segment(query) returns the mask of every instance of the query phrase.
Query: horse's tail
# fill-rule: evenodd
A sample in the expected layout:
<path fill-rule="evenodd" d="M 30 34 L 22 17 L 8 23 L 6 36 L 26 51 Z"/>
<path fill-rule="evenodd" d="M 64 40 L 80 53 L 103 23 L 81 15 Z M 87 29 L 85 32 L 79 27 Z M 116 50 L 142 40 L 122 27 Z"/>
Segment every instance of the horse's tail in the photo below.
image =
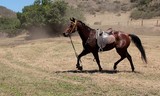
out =
<path fill-rule="evenodd" d="M 147 63 L 147 60 L 144 48 L 143 47 L 143 46 L 139 37 L 133 34 L 129 34 L 129 35 L 131 38 L 131 39 L 134 43 L 141 53 L 141 56 L 142 60 L 146 61 L 144 62 Z"/>

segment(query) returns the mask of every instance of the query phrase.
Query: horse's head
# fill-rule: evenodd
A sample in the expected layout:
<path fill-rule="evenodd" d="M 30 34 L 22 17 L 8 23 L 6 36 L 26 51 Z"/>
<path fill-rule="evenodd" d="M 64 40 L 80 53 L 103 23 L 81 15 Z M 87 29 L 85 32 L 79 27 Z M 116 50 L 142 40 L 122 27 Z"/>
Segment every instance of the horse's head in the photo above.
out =
<path fill-rule="evenodd" d="M 77 31 L 77 20 L 73 18 L 70 18 L 70 22 L 71 21 L 69 25 L 65 31 L 64 33 L 63 31 L 63 35 L 66 37 L 73 33 Z"/>

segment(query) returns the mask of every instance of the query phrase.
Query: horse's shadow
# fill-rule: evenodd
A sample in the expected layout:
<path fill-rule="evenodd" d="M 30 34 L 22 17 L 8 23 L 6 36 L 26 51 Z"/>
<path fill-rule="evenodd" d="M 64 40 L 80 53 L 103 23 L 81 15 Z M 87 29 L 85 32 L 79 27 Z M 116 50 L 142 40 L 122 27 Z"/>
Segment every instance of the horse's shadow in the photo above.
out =
<path fill-rule="evenodd" d="M 139 73 L 141 72 L 133 71 L 135 72 L 129 71 L 125 71 L 127 70 L 122 71 L 114 70 L 101 70 L 103 71 L 95 70 L 81 70 L 83 71 L 75 70 L 69 70 L 67 71 L 57 71 L 54 73 L 88 73 L 92 74 L 97 73 L 101 73 L 114 74 L 126 72 L 129 73 Z"/>

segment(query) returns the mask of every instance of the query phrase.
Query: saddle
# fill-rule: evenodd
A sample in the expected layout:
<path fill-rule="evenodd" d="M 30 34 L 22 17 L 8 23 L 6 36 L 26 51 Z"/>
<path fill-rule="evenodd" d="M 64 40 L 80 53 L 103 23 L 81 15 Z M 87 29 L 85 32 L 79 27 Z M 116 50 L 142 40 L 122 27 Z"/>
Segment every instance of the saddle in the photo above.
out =
<path fill-rule="evenodd" d="M 112 33 L 112 29 L 111 28 L 106 31 L 107 32 L 102 31 L 99 29 L 96 30 L 96 34 L 97 44 L 99 47 L 99 51 L 103 51 L 103 48 L 108 44 L 114 43 L 115 41 L 115 37 L 110 33 Z"/>

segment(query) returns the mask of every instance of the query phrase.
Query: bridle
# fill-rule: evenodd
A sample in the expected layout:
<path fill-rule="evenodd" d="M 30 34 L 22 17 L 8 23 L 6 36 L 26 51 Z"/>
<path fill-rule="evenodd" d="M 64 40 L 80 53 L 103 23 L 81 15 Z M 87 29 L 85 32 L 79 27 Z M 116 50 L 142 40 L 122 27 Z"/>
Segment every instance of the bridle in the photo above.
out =
<path fill-rule="evenodd" d="M 76 19 L 74 23 L 73 21 L 74 26 L 73 26 L 71 31 L 70 31 L 69 35 L 74 32 L 72 31 L 76 28 L 75 32 L 76 30 L 77 32 L 76 24 L 77 26 L 77 21 Z"/>
<path fill-rule="evenodd" d="M 75 53 L 75 55 L 77 58 L 78 60 L 78 54 L 77 53 L 74 45 L 70 34 L 74 32 L 73 31 L 75 28 L 77 24 L 77 20 L 74 21 L 76 22 L 73 22 L 74 25 L 68 36 L 69 36 L 70 40 L 71 43 Z M 77 27 L 76 30 L 74 31 L 77 31 Z M 81 60 L 79 61 L 81 62 Z M 82 65 L 83 64 L 81 64 L 81 65 Z"/>

